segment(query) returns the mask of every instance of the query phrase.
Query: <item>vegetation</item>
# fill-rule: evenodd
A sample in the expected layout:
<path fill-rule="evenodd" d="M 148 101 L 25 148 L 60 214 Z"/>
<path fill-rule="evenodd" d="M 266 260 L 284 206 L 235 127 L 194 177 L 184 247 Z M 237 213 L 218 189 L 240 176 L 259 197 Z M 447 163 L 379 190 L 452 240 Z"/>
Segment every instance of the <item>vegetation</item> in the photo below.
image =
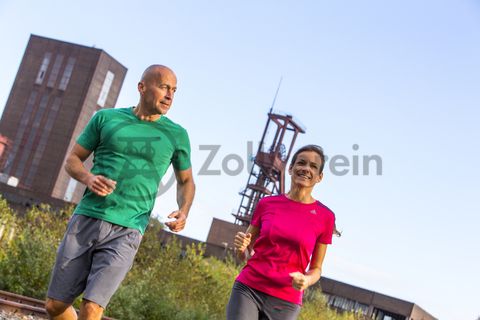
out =
<path fill-rule="evenodd" d="M 181 244 L 174 240 L 164 246 L 158 241 L 157 234 L 164 227 L 158 221 L 152 220 L 141 244 L 134 266 L 111 301 L 105 314 L 118 319 L 136 319 L 207 320 L 225 319 L 225 309 L 233 282 L 240 269 L 232 260 L 222 261 L 215 258 L 204 258 L 204 245 L 192 245 L 182 250 Z M 10 209 L 5 201 L 0 198 L 0 289 L 37 298 L 44 299 L 57 248 L 65 231 L 67 222 L 72 212 L 71 208 L 57 213 L 46 206 L 31 209 L 25 216 L 17 215 Z M 354 314 L 339 314 L 327 308 L 322 294 L 311 289 L 306 296 L 299 320 L 355 320 Z"/>
<path fill-rule="evenodd" d="M 55 259 L 56 249 L 62 237 L 71 210 L 53 212 L 48 206 L 34 207 L 24 216 L 17 216 L 8 206 L 5 200 L 0 199 L 0 226 L 3 226 L 3 235 L 0 241 L 0 289 L 36 298 L 43 299 L 48 285 L 51 269 Z"/>

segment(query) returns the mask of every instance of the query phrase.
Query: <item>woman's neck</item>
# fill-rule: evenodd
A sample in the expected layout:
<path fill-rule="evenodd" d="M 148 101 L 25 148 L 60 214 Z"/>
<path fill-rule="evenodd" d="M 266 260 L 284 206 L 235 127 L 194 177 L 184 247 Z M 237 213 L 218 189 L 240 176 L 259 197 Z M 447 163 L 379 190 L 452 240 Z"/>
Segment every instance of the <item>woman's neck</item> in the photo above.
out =
<path fill-rule="evenodd" d="M 312 196 L 311 194 L 311 190 L 307 189 L 292 188 L 286 195 L 291 200 L 307 204 L 315 202 L 315 200 Z"/>

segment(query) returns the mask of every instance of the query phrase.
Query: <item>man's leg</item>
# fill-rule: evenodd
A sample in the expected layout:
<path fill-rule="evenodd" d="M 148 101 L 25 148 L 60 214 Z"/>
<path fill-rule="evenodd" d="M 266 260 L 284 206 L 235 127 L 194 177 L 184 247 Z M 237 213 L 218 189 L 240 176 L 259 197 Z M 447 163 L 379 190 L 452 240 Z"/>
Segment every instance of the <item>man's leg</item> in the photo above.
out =
<path fill-rule="evenodd" d="M 80 309 L 79 320 L 101 320 L 103 314 L 104 308 L 97 304 L 91 301 L 84 299 L 81 304 Z"/>
<path fill-rule="evenodd" d="M 96 238 L 96 234 L 95 229 L 90 226 L 96 221 L 83 216 L 73 215 L 68 224 L 66 232 L 57 252 L 56 261 L 52 273 L 47 295 L 48 298 L 45 307 L 51 319 L 77 319 L 76 311 L 71 306 L 75 298 L 84 290 L 88 276 L 91 263 L 91 244 Z"/>
<path fill-rule="evenodd" d="M 92 262 L 83 297 L 84 300 L 91 302 L 105 309 L 114 293 L 118 288 L 133 264 L 135 255 L 141 242 L 142 237 L 141 233 L 137 230 L 119 226 L 103 221 L 101 224 L 101 231 L 102 237 L 95 246 L 92 258 Z"/>
<path fill-rule="evenodd" d="M 76 320 L 77 316 L 76 312 L 73 307 L 69 304 L 65 303 L 61 301 L 48 298 L 46 302 L 45 307 L 50 319 L 55 320 Z"/>

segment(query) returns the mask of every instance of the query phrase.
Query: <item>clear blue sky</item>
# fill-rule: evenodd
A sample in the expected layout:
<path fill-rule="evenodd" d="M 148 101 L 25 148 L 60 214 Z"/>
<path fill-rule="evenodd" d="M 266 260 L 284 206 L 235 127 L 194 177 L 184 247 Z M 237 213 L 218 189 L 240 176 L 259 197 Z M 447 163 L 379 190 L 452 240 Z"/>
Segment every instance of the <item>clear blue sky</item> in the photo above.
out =
<path fill-rule="evenodd" d="M 213 217 L 233 221 L 230 213 L 238 207 L 240 200 L 238 193 L 246 184 L 247 170 L 238 175 L 201 176 L 197 173 L 209 154 L 199 149 L 201 145 L 221 145 L 211 169 L 221 169 L 223 159 L 233 152 L 248 162 L 247 141 L 259 142 L 280 76 L 283 80 L 275 108 L 290 112 L 305 125 L 307 132 L 298 139 L 296 146 L 311 143 L 323 145 L 328 156 L 343 155 L 352 160 L 354 155 L 378 155 L 382 157 L 383 175 L 353 175 L 352 170 L 343 176 L 336 175 L 328 168 L 314 195 L 336 212 L 338 226 L 344 233 L 329 249 L 324 269 L 325 276 L 414 302 L 440 319 L 473 320 L 480 315 L 480 216 L 480 170 L 477 162 L 480 157 L 480 0 L 330 1 L 140 1 L 83 1 L 68 4 L 64 1 L 0 1 L 0 37 L 1 41 L 0 108 L 5 105 L 30 33 L 104 49 L 129 69 L 117 106 L 129 106 L 137 103 L 136 83 L 145 67 L 153 63 L 167 64 L 177 72 L 179 89 L 169 116 L 189 130 L 191 139 L 194 170 L 198 191 L 184 235 L 205 241 Z M 157 200 L 155 214 L 162 218 L 175 209 L 174 191 L 170 191 Z"/>

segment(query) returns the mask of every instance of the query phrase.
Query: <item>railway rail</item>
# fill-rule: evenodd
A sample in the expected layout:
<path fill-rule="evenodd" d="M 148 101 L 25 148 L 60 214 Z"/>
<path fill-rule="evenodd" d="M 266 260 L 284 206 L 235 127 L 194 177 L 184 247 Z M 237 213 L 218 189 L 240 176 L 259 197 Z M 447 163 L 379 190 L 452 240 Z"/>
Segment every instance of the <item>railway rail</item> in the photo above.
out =
<path fill-rule="evenodd" d="M 47 313 L 44 307 L 45 301 L 33 298 L 28 297 L 5 291 L 0 290 L 0 309 L 10 313 L 17 314 L 29 316 L 33 316 L 39 319 L 48 319 Z M 107 317 L 103 317 L 102 320 L 114 320 L 113 318 Z"/>
<path fill-rule="evenodd" d="M 8 292 L 0 290 L 0 309 L 15 314 L 29 315 L 34 316 L 38 318 L 42 318 L 47 319 L 47 313 L 44 307 L 44 301 Z"/>

